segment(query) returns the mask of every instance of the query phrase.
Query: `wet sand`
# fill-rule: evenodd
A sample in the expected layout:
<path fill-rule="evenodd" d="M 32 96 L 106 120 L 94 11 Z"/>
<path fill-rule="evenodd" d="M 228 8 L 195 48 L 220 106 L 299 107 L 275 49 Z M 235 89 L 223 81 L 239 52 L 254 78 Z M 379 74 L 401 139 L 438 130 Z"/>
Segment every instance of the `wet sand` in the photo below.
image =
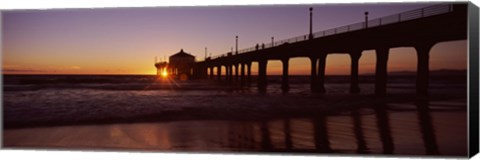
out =
<path fill-rule="evenodd" d="M 335 90 L 348 91 L 348 85 L 328 86 L 331 93 L 323 94 L 312 94 L 303 84 L 295 88 L 292 84 L 292 91 L 287 94 L 278 93 L 272 88 L 270 93 L 262 94 L 257 93 L 254 87 L 240 90 L 217 90 L 211 91 L 200 90 L 188 91 L 166 90 L 144 90 L 116 91 L 92 89 L 47 89 L 17 92 L 5 92 L 4 97 L 5 128 L 16 128 L 50 126 L 127 123 L 191 120 L 251 120 L 285 118 L 298 118 L 314 116 L 320 114 L 334 113 L 357 108 L 370 107 L 383 103 L 413 103 L 417 98 L 415 94 L 398 92 L 389 94 L 386 98 L 379 98 L 368 92 L 372 85 L 360 85 L 364 88 L 364 93 L 358 94 L 346 94 Z M 464 94 L 437 94 L 427 98 L 431 100 L 436 100 L 462 98 Z M 277 85 L 269 85 L 273 88 Z"/>
<path fill-rule="evenodd" d="M 239 151 L 258 152 L 327 153 L 331 154 L 350 153 L 384 154 L 419 155 L 440 155 L 463 156 L 467 154 L 466 110 L 458 107 L 465 105 L 460 101 L 431 101 L 427 110 L 422 109 L 422 106 L 409 104 L 388 104 L 388 109 L 364 108 L 353 111 L 339 112 L 335 114 L 298 118 L 280 118 L 256 120 L 194 120 L 163 122 L 68 126 L 43 127 L 12 129 L 4 129 L 4 146 L 8 148 L 20 147 L 25 148 L 108 150 L 174 151 L 179 152 L 203 152 L 207 151 L 222 152 L 235 152 Z"/>

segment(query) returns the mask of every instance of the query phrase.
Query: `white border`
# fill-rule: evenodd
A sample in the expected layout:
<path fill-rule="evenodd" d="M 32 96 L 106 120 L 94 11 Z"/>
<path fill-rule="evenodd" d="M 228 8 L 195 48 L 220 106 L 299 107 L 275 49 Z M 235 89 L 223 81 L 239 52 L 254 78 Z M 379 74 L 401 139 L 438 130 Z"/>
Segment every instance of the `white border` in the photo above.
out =
<path fill-rule="evenodd" d="M 41 9 L 64 8 L 92 8 L 115 7 L 140 7 L 163 6 L 206 6 L 229 5 L 236 5 L 281 4 L 299 4 L 322 3 L 364 3 L 387 2 L 400 2 L 404 3 L 409 2 L 427 2 L 427 0 L 240 0 L 204 0 L 200 1 L 190 0 L 163 1 L 151 0 L 78 0 L 58 1 L 60 0 L 0 0 L 0 9 Z M 437 2 L 446 1 L 451 2 L 452 0 L 434 0 L 433 1 Z M 467 1 L 465 0 L 454 0 L 452 1 Z"/>

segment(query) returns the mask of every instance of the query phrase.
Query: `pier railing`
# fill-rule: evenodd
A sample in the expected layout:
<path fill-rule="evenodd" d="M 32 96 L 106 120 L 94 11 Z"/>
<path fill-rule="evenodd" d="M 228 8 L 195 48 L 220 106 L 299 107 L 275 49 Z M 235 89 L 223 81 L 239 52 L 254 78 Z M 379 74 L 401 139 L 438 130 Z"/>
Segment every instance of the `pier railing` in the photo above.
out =
<path fill-rule="evenodd" d="M 398 23 L 421 18 L 448 13 L 453 11 L 453 4 L 440 4 L 427 7 L 404 12 L 370 20 L 366 22 L 361 22 L 339 27 L 325 30 L 313 33 L 313 38 L 317 38 L 335 35 L 338 34 L 365 29 L 387 25 L 395 23 Z M 263 43 L 260 45 L 238 50 L 238 53 L 234 53 L 231 55 L 239 54 L 270 48 L 277 46 L 305 41 L 308 40 L 309 34 L 303 35 L 278 41 L 271 43 Z M 229 54 L 220 54 L 222 55 L 213 56 L 211 59 L 225 57 Z"/>

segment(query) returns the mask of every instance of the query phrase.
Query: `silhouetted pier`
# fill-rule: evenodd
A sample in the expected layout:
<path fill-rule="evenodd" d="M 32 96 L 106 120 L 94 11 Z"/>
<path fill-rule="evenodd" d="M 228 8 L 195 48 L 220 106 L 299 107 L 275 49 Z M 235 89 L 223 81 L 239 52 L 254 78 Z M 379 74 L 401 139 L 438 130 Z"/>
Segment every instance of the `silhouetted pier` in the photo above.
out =
<path fill-rule="evenodd" d="M 267 64 L 269 60 L 279 60 L 283 63 L 282 90 L 286 93 L 289 89 L 289 75 L 288 71 L 289 65 L 289 59 L 297 57 L 305 57 L 311 60 L 311 91 L 322 93 L 325 92 L 324 84 L 326 61 L 327 56 L 332 53 L 349 54 L 351 58 L 351 83 L 350 92 L 355 93 L 359 92 L 358 71 L 359 60 L 364 50 L 374 50 L 376 54 L 375 89 L 375 95 L 385 95 L 386 91 L 388 58 L 390 49 L 400 47 L 414 47 L 417 53 L 417 69 L 416 92 L 420 94 L 427 94 L 429 74 L 429 52 L 434 45 L 441 42 L 467 39 L 467 4 L 459 3 L 457 4 L 442 4 L 423 8 L 384 17 L 371 20 L 368 20 L 368 12 L 365 12 L 366 21 L 318 32 L 308 34 L 284 40 L 274 42 L 272 37 L 272 42 L 261 46 L 256 46 L 214 57 L 209 57 L 204 61 L 195 63 L 194 76 L 200 78 L 216 78 L 222 81 L 222 69 L 226 71 L 225 80 L 230 83 L 234 82 L 243 86 L 252 82 L 251 67 L 253 62 L 258 63 L 258 73 L 257 84 L 260 92 L 265 92 L 267 84 Z M 215 77 L 214 68 L 217 72 Z M 310 17 L 312 11 L 310 8 Z"/>

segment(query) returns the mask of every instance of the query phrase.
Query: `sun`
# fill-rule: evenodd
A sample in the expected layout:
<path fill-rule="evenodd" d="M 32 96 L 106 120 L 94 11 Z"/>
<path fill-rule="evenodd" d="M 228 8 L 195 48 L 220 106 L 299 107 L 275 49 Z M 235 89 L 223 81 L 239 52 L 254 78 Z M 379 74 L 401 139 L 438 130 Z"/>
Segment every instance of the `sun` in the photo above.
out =
<path fill-rule="evenodd" d="M 161 75 L 164 79 L 165 78 L 168 77 L 168 73 L 166 69 L 166 68 L 162 70 Z"/>

